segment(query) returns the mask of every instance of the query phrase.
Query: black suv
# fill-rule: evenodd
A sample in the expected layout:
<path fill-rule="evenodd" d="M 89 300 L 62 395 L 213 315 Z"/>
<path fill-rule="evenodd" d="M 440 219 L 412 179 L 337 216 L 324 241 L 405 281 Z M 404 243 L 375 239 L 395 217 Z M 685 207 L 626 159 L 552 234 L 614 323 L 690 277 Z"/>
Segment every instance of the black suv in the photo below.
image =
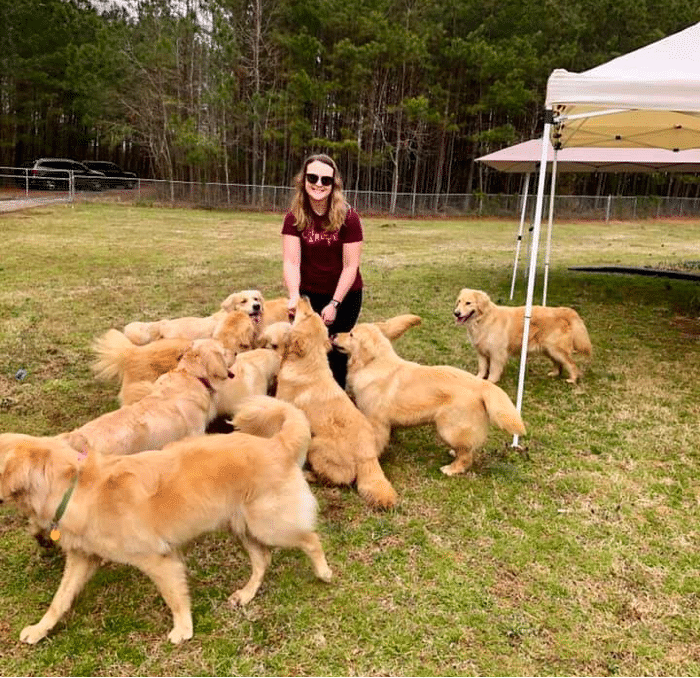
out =
<path fill-rule="evenodd" d="M 115 163 L 108 161 L 95 161 L 87 160 L 82 163 L 90 169 L 102 172 L 107 178 L 108 185 L 112 187 L 131 189 L 137 184 L 138 176 L 132 172 L 123 170 L 120 166 Z"/>
<path fill-rule="evenodd" d="M 73 175 L 75 188 L 79 190 L 88 190 L 99 191 L 106 187 L 106 176 L 101 172 L 90 169 L 83 164 L 74 160 L 59 158 L 41 158 L 25 165 L 25 169 L 17 172 L 17 185 L 24 186 L 28 180 L 28 187 L 49 190 L 55 190 L 68 191 L 70 186 L 70 176 Z"/>

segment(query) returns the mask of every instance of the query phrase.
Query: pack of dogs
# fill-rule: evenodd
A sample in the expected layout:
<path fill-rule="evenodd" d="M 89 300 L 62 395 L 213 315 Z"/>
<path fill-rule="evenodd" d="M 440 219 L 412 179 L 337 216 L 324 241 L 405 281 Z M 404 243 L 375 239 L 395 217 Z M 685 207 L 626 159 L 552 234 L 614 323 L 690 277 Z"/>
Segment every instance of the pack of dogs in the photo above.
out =
<path fill-rule="evenodd" d="M 509 357 L 522 349 L 524 307 L 498 306 L 481 290 L 461 289 L 454 308 L 454 322 L 465 327 L 479 359 L 477 375 L 451 365 L 425 365 L 401 358 L 393 342 L 422 322 L 420 316 L 407 313 L 380 321 L 358 323 L 351 331 L 330 337 L 326 325 L 304 297 L 290 318 L 285 297 L 267 300 L 259 290 L 234 291 L 211 316 L 131 322 L 121 330 L 111 329 L 93 341 L 95 378 L 117 384 L 119 407 L 52 437 L 9 432 L 0 434 L 0 501 L 11 501 L 28 519 L 29 531 L 43 547 L 59 545 L 66 557 L 63 578 L 42 620 L 21 630 L 20 641 L 33 644 L 46 637 L 67 611 L 93 573 L 106 561 L 132 565 L 150 577 L 172 614 L 173 626 L 167 638 L 176 645 L 192 637 L 193 627 L 186 571 L 180 548 L 204 533 L 228 528 L 248 554 L 252 571 L 248 582 L 229 596 L 230 605 L 246 605 L 259 590 L 274 548 L 298 548 L 309 557 L 316 578 L 328 583 L 332 577 L 316 527 L 319 507 L 309 483 L 352 486 L 369 506 L 386 511 L 396 505 L 399 496 L 379 463 L 394 429 L 432 424 L 454 459 L 440 470 L 448 476 L 468 472 L 486 441 L 491 425 L 514 435 L 526 435 L 525 423 L 507 393 L 497 385 Z M 582 373 L 573 361 L 573 352 L 591 355 L 591 344 L 584 322 L 572 308 L 533 307 L 527 352 L 545 354 L 556 366 L 552 373 L 576 384 Z M 333 377 L 326 355 L 332 347 L 348 355 L 347 388 L 341 388 Z"/>

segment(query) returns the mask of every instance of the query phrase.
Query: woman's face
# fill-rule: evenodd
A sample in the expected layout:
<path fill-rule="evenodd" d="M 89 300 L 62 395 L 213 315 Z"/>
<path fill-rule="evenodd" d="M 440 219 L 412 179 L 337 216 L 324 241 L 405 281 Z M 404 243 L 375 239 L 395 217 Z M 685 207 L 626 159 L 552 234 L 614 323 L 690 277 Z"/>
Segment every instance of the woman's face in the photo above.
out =
<path fill-rule="evenodd" d="M 316 201 L 322 201 L 327 199 L 333 190 L 334 184 L 332 180 L 334 177 L 334 171 L 332 167 L 320 161 L 316 160 L 309 163 L 306 168 L 304 180 L 306 192 L 310 199 Z M 325 181 L 329 185 L 323 185 Z"/>

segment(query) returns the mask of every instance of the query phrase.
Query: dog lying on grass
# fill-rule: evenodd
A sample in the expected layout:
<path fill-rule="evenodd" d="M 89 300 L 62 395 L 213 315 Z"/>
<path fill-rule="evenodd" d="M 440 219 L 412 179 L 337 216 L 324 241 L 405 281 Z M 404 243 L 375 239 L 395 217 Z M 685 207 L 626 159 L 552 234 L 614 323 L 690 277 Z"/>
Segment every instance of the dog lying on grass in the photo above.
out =
<path fill-rule="evenodd" d="M 499 381 L 509 356 L 520 353 L 522 349 L 525 307 L 500 306 L 493 303 L 488 295 L 483 291 L 464 288 L 459 293 L 454 311 L 455 322 L 466 327 L 468 335 L 478 354 L 478 377 L 495 383 Z M 528 353 L 544 353 L 557 367 L 549 376 L 560 376 L 565 368 L 568 374 L 567 382 L 575 384 L 581 373 L 571 357 L 574 351 L 590 356 L 593 351 L 586 327 L 576 311 L 568 307 L 551 307 L 533 306 L 528 339 Z"/>
<path fill-rule="evenodd" d="M 365 415 L 373 427 L 380 452 L 388 445 L 392 428 L 434 423 L 442 440 L 452 448 L 451 453 L 456 457 L 452 463 L 441 468 L 446 475 L 462 473 L 472 466 L 474 453 L 485 444 L 490 423 L 513 434 L 524 435 L 525 428 L 520 415 L 508 396 L 500 387 L 451 366 L 426 366 L 403 359 L 397 355 L 386 332 L 393 336 L 400 330 L 400 322 L 394 318 L 393 324 L 360 323 L 349 332 L 337 334 L 332 343 L 349 356 L 347 383 L 358 407 Z"/>
<path fill-rule="evenodd" d="M 263 396 L 249 400 L 234 420 L 235 426 L 267 437 L 240 432 L 189 438 L 156 450 L 125 457 L 106 457 L 91 451 L 83 462 L 73 448 L 56 438 L 34 438 L 11 433 L 0 437 L 0 500 L 11 500 L 44 529 L 51 528 L 66 556 L 64 574 L 48 610 L 37 624 L 28 626 L 20 632 L 20 640 L 33 645 L 45 637 L 69 609 L 76 597 L 104 559 L 135 566 L 152 579 L 171 611 L 174 625 L 167 638 L 178 644 L 194 635 L 185 565 L 179 553 L 180 546 L 202 534 L 225 526 L 236 534 L 250 557 L 252 573 L 248 583 L 229 597 L 230 605 L 245 605 L 255 596 L 271 560 L 270 547 L 301 548 L 312 561 L 316 576 L 326 582 L 332 578 L 315 526 L 317 504 L 300 469 L 310 440 L 309 425 L 303 413 L 287 403 Z"/>
<path fill-rule="evenodd" d="M 257 290 L 244 290 L 231 294 L 222 302 L 218 311 L 206 317 L 198 317 L 192 316 L 148 322 L 138 321 L 131 322 L 125 326 L 123 332 L 134 344 L 143 345 L 158 339 L 173 338 L 184 338 L 192 340 L 202 338 L 211 338 L 218 325 L 223 321 L 228 313 L 238 310 L 248 313 L 252 320 L 258 324 L 261 319 L 263 310 L 264 298 L 261 292 Z"/>

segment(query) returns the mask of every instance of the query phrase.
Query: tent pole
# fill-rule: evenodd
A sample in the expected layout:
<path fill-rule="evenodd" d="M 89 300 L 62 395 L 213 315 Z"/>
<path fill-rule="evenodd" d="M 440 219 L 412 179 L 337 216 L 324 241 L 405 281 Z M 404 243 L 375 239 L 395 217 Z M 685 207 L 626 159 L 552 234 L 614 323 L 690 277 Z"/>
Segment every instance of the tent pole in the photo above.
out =
<path fill-rule="evenodd" d="M 546 306 L 548 279 L 550 262 L 551 240 L 553 220 L 553 215 L 557 169 L 557 157 L 558 151 L 555 144 L 553 155 L 553 159 L 551 175 L 550 196 L 547 237 L 546 244 L 544 268 L 542 305 Z"/>
<path fill-rule="evenodd" d="M 523 334 L 520 365 L 516 403 L 516 408 L 521 414 L 529 338 L 529 332 L 533 301 L 535 277 L 542 211 L 547 169 L 548 144 L 544 142 L 549 139 L 553 116 L 552 111 L 548 108 L 545 112 L 545 122 L 542 136 L 543 140 L 537 194 L 533 224 L 533 231 L 530 257 L 526 304 L 524 318 Z M 513 437 L 512 447 L 518 447 L 518 434 Z"/>
<path fill-rule="evenodd" d="M 510 300 L 513 299 L 515 285 L 517 274 L 517 269 L 521 247 L 523 230 L 528 197 L 530 176 L 531 173 L 528 172 L 525 177 L 522 199 L 521 214 L 519 227 L 516 244 L 515 258 L 514 263 L 512 280 L 510 292 Z"/>

